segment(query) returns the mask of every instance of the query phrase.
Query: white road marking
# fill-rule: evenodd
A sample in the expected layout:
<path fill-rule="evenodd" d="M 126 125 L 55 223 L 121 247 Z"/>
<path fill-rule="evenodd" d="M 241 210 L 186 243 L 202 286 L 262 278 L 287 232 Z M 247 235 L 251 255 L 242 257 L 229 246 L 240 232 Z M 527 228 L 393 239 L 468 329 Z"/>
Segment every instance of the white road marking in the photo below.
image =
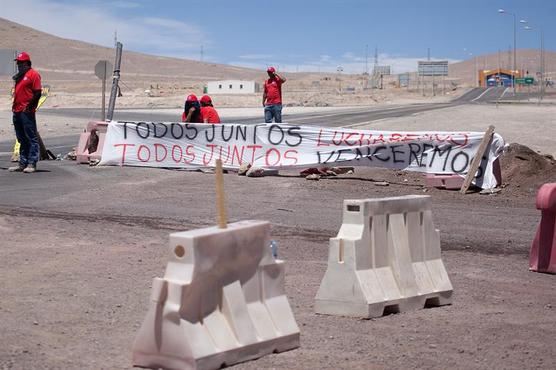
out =
<path fill-rule="evenodd" d="M 494 87 L 490 87 L 486 90 L 476 98 L 471 101 L 475 101 L 479 99 L 483 96 Z"/>

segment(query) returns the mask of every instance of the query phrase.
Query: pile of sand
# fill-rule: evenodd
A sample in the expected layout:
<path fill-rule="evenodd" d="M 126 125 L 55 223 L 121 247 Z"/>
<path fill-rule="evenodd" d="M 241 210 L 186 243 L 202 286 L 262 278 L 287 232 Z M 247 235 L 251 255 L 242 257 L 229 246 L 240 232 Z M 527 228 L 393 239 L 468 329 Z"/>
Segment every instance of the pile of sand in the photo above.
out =
<path fill-rule="evenodd" d="M 556 182 L 556 162 L 552 156 L 539 154 L 528 147 L 517 143 L 512 143 L 506 149 L 500 158 L 503 182 L 509 190 L 527 189 L 536 192 L 541 185 L 552 182 Z"/>

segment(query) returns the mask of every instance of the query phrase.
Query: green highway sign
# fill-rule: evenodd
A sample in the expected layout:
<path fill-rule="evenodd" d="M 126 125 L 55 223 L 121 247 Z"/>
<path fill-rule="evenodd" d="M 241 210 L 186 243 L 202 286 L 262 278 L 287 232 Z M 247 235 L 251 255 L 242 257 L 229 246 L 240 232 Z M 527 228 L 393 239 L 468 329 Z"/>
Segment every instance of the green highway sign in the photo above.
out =
<path fill-rule="evenodd" d="M 532 77 L 527 77 L 525 78 L 516 78 L 515 81 L 516 84 L 520 84 L 531 85 L 534 83 L 534 78 Z"/>

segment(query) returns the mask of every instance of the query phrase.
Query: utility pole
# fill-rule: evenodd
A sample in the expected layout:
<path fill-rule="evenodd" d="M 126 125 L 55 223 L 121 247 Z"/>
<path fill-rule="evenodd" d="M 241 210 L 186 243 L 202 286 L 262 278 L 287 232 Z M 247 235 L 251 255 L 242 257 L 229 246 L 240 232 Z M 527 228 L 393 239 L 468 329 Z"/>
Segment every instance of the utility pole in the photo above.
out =
<path fill-rule="evenodd" d="M 512 81 L 514 96 L 516 95 L 516 84 L 515 80 L 517 72 L 516 67 L 517 69 L 516 54 L 516 43 L 517 35 L 516 37 L 517 19 L 516 15 L 517 14 L 508 12 L 503 9 L 499 9 L 498 11 L 501 15 L 502 14 L 512 15 L 514 20 L 513 25 L 513 39 L 514 43 L 513 48 L 513 63 L 512 72 L 513 76 Z"/>
<path fill-rule="evenodd" d="M 541 76 L 541 83 L 540 100 L 542 100 L 544 95 L 545 87 L 544 75 L 545 69 L 544 47 L 544 36 L 543 29 L 544 28 L 540 27 L 541 39 L 541 54 L 540 52 L 541 61 L 540 66 L 541 64 L 541 72 L 540 70 Z"/>
<path fill-rule="evenodd" d="M 367 90 L 368 88 L 369 73 L 368 70 L 368 44 L 366 44 L 365 47 L 365 82 L 364 89 Z"/>
<path fill-rule="evenodd" d="M 368 43 L 365 47 L 365 72 L 368 77 Z"/>
<path fill-rule="evenodd" d="M 200 62 L 203 62 L 204 52 L 204 48 L 203 44 L 201 44 L 200 49 Z"/>

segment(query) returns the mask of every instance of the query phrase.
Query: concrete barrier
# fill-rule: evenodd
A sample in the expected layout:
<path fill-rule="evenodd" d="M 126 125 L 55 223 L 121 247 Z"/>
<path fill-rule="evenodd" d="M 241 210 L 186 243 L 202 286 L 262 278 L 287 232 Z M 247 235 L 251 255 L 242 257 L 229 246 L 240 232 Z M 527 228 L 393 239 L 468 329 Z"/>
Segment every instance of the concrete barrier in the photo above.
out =
<path fill-rule="evenodd" d="M 315 309 L 316 313 L 368 318 L 431 306 L 439 306 L 451 303 L 453 289 L 440 255 L 440 237 L 432 222 L 431 200 L 430 196 L 420 196 L 416 195 L 380 199 L 344 200 L 343 223 L 337 236 L 330 239 L 328 266 L 315 299 Z"/>
<path fill-rule="evenodd" d="M 531 271 L 556 274 L 556 183 L 545 184 L 539 189 L 536 200 L 536 205 L 537 209 L 541 210 L 541 220 L 537 229 L 530 251 L 530 261 L 529 266 Z"/>
<path fill-rule="evenodd" d="M 269 246 L 270 224 L 263 221 L 244 221 L 231 224 L 225 230 L 214 227 L 170 234 L 170 257 L 164 278 L 154 278 L 149 311 L 133 345 L 133 365 L 155 368 L 190 369 L 213 369 L 260 357 L 266 354 L 294 349 L 299 346 L 299 330 L 284 292 L 284 262 L 273 258 Z"/>
<path fill-rule="evenodd" d="M 101 160 L 102 151 L 108 126 L 108 122 L 98 121 L 92 121 L 87 124 L 85 132 L 81 133 L 76 151 L 76 159 L 77 163 L 89 163 L 90 160 Z"/>
<path fill-rule="evenodd" d="M 464 182 L 464 177 L 456 174 L 447 175 L 441 174 L 432 174 L 426 173 L 425 178 L 426 186 L 431 187 L 440 188 L 444 188 L 450 190 L 459 190 Z"/>

